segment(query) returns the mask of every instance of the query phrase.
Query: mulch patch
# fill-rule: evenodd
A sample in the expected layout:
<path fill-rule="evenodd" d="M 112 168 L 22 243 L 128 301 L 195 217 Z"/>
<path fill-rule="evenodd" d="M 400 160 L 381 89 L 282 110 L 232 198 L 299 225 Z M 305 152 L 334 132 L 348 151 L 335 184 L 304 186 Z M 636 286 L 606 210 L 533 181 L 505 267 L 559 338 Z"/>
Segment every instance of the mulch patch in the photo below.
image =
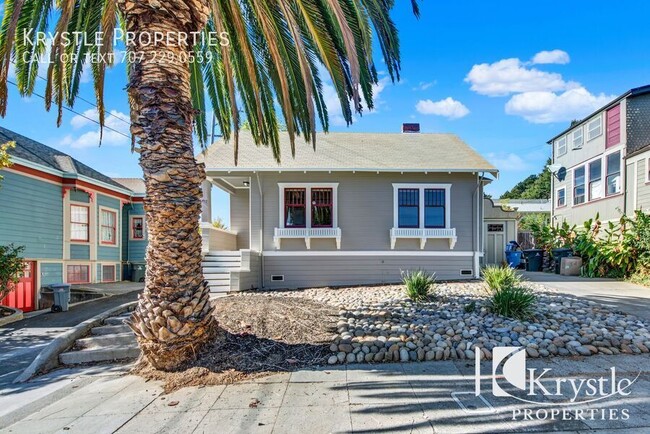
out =
<path fill-rule="evenodd" d="M 202 349 L 197 358 L 178 371 L 170 373 L 156 370 L 141 360 L 133 371 L 147 379 L 163 381 L 165 393 L 189 386 L 229 384 L 277 373 L 290 371 L 309 366 L 325 364 L 330 353 L 329 347 L 338 317 L 338 311 L 328 304 L 301 298 L 251 295 L 247 296 L 226 297 L 215 301 L 215 313 L 220 329 L 214 341 Z"/>

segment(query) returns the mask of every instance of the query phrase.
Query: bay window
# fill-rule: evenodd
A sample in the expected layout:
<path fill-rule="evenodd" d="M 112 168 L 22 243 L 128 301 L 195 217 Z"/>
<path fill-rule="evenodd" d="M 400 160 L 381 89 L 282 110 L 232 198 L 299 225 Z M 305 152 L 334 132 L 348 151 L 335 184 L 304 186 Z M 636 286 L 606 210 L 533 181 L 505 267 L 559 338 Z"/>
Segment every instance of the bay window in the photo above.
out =
<path fill-rule="evenodd" d="M 621 192 L 621 164 L 620 151 L 618 152 L 612 153 L 606 156 L 606 194 L 607 196 L 619 193 Z"/>

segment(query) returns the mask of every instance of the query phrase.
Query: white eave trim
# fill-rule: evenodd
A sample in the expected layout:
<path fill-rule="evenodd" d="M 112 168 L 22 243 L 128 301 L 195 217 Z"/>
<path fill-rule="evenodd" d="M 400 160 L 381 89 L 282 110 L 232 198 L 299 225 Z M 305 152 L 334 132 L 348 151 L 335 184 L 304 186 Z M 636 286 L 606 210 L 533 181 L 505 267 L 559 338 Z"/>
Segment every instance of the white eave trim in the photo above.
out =
<path fill-rule="evenodd" d="M 495 168 L 493 169 L 480 168 L 458 169 L 440 169 L 442 168 L 431 169 L 421 168 L 423 169 L 393 168 L 286 168 L 282 167 L 272 168 L 248 168 L 232 167 L 230 168 L 206 168 L 206 174 L 211 175 L 220 175 L 232 173 L 249 172 L 255 173 L 256 172 L 360 172 L 393 173 L 473 173 L 489 173 L 498 176 L 499 170 Z"/>

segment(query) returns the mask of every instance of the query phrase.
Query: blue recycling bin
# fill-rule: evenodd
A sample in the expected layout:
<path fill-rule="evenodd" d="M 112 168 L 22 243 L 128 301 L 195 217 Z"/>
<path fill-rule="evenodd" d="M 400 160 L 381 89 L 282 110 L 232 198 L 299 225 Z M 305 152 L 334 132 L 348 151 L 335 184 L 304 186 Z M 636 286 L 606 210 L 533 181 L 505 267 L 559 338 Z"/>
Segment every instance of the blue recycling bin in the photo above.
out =
<path fill-rule="evenodd" d="M 505 253 L 506 261 L 511 268 L 517 268 L 521 263 L 522 255 L 522 251 L 510 251 L 506 250 Z"/>
<path fill-rule="evenodd" d="M 70 294 L 71 284 L 60 283 L 58 284 L 53 284 L 49 285 L 49 289 L 51 289 L 53 293 L 53 304 L 51 308 L 52 312 L 65 312 L 69 310 Z"/>

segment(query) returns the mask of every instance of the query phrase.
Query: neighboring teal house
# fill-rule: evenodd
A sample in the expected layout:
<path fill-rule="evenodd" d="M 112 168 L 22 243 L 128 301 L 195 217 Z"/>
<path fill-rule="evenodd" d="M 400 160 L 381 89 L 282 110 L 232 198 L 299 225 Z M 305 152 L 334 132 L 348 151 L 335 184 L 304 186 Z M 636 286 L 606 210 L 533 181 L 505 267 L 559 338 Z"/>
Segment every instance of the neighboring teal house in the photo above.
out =
<path fill-rule="evenodd" d="M 40 288 L 50 284 L 63 282 L 77 284 L 119 281 L 123 279 L 127 262 L 143 262 L 146 243 L 143 206 L 144 189 L 134 190 L 85 165 L 64 153 L 11 131 L 0 127 L 0 143 L 14 141 L 17 146 L 9 151 L 13 165 L 1 171 L 3 178 L 0 185 L 0 246 L 12 243 L 25 246 L 26 274 L 31 279 L 28 286 L 34 288 L 34 299 L 38 301 Z"/>
<path fill-rule="evenodd" d="M 122 276 L 124 280 L 132 280 L 131 274 L 132 266 L 144 266 L 147 243 L 147 236 L 145 224 L 143 203 L 141 199 L 145 196 L 146 191 L 144 181 L 138 178 L 114 178 L 112 179 L 132 191 L 134 198 L 140 199 L 124 205 L 122 209 L 122 254 L 123 272 Z M 141 280 L 140 277 L 135 280 Z"/>

